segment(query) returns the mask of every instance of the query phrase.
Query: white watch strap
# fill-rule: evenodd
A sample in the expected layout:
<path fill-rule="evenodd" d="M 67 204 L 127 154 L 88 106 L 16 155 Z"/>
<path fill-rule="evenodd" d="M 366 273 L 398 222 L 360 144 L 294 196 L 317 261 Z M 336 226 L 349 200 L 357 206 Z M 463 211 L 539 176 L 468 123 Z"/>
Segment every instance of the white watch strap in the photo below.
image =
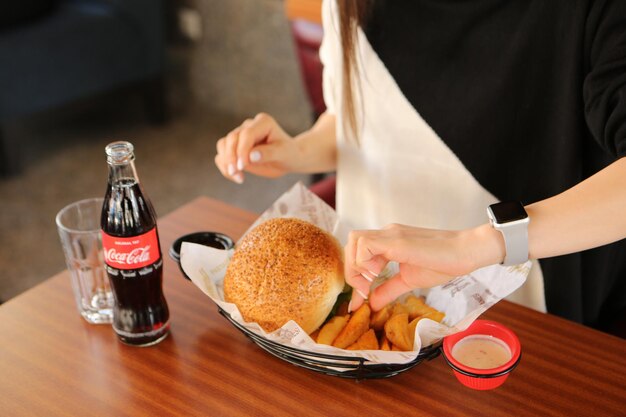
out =
<path fill-rule="evenodd" d="M 526 222 L 513 225 L 507 225 L 507 231 L 502 233 L 505 243 L 505 248 L 506 252 L 504 260 L 501 264 L 507 266 L 520 264 L 526 262 L 528 259 L 528 224 Z"/>

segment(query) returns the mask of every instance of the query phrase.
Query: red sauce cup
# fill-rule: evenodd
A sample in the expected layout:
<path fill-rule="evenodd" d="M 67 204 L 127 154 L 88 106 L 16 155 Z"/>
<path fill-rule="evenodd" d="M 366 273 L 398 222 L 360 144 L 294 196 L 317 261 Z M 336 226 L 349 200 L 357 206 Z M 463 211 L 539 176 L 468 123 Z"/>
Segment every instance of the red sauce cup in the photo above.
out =
<path fill-rule="evenodd" d="M 499 323 L 487 320 L 475 320 L 467 330 L 445 337 L 443 343 L 443 355 L 448 364 L 453 370 L 456 377 L 462 384 L 470 388 L 478 390 L 490 390 L 502 385 L 508 376 L 518 364 L 521 359 L 521 345 L 518 338 L 510 329 Z M 462 364 L 452 356 L 452 351 L 455 344 L 470 335 L 483 335 L 496 337 L 508 345 L 511 353 L 511 359 L 507 362 L 499 367 L 488 369 L 481 369 L 475 368 Z"/>

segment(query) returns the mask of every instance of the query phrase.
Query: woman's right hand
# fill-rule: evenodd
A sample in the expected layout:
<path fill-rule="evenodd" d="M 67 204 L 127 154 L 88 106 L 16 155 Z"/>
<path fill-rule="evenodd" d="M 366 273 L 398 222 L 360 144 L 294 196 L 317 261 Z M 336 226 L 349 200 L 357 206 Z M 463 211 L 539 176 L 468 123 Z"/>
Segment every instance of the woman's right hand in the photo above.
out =
<path fill-rule="evenodd" d="M 215 158 L 215 163 L 223 176 L 241 185 L 244 179 L 244 171 L 261 176 L 274 178 L 297 170 L 297 161 L 303 159 L 298 157 L 298 146 L 291 136 L 286 133 L 272 117 L 264 113 L 259 113 L 252 119 L 248 119 L 217 142 L 217 154 Z"/>
<path fill-rule="evenodd" d="M 401 295 L 415 288 L 429 288 L 446 283 L 455 277 L 467 274 L 481 267 L 501 262 L 505 257 L 504 241 L 500 233 L 487 224 L 464 230 L 436 230 L 395 224 L 391 224 L 380 230 L 351 230 L 344 252 L 345 256 L 345 272 L 346 282 L 355 289 L 349 307 L 349 311 L 355 311 L 367 299 L 372 310 L 378 311 Z M 399 264 L 399 272 L 378 286 L 370 292 L 373 281 L 378 277 L 388 263 L 393 261 Z"/>

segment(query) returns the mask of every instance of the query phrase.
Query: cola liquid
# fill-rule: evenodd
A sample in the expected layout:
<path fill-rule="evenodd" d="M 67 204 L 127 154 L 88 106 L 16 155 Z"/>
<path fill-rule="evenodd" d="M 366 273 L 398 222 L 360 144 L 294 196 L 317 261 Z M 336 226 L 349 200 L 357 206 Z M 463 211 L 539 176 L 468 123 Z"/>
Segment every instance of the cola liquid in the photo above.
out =
<path fill-rule="evenodd" d="M 121 341 L 128 344 L 142 346 L 157 344 L 169 334 L 169 311 L 162 289 L 163 262 L 161 253 L 155 212 L 139 181 L 135 168 L 133 146 L 128 142 L 113 142 L 106 147 L 107 160 L 109 168 L 108 182 L 102 210 L 101 223 L 104 254 L 107 273 L 115 300 L 113 311 L 113 328 Z"/>

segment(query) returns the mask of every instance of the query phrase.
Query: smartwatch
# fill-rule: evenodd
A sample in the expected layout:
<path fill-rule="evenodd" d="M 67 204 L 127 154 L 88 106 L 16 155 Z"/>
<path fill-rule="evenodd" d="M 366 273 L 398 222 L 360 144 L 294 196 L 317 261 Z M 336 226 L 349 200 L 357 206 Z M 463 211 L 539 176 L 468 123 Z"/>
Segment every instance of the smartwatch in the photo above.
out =
<path fill-rule="evenodd" d="M 522 204 L 517 201 L 506 201 L 490 205 L 487 210 L 488 215 L 491 226 L 502 234 L 505 244 L 505 257 L 501 265 L 507 266 L 520 264 L 528 261 L 528 230 L 529 218 Z"/>

